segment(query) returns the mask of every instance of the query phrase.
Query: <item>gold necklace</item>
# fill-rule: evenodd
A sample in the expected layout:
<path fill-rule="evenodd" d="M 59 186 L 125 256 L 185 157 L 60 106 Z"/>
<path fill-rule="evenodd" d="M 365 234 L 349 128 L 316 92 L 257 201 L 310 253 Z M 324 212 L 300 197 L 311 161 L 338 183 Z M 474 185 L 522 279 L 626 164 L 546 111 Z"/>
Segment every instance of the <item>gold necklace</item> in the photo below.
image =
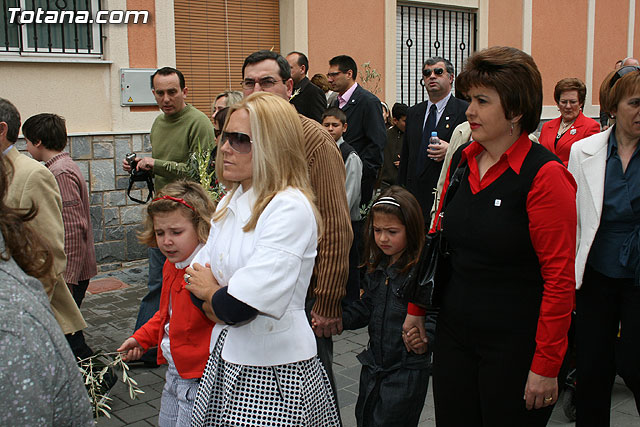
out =
<path fill-rule="evenodd" d="M 573 124 L 575 121 L 575 119 L 569 123 L 565 125 L 563 121 L 562 120 L 557 135 L 558 137 L 563 135 Z"/>

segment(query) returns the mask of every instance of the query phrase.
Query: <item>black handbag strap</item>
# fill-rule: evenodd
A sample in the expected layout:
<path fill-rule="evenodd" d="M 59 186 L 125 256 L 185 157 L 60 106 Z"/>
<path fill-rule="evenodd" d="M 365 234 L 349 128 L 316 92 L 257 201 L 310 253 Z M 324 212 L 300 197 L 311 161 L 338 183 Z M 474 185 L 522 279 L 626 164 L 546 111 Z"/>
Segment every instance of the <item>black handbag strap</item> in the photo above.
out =
<path fill-rule="evenodd" d="M 438 216 L 436 224 L 436 230 L 441 230 L 441 223 L 444 216 L 444 212 L 446 207 L 456 192 L 468 168 L 468 164 L 466 160 L 459 163 L 454 172 L 450 176 L 449 184 L 445 193 L 443 204 Z M 468 144 L 468 143 L 462 146 L 457 150 L 454 156 L 462 151 Z M 452 164 L 456 164 L 453 162 L 454 158 L 452 158 Z M 460 158 L 458 155 L 458 161 Z"/>
<path fill-rule="evenodd" d="M 143 201 L 132 196 L 130 193 L 133 186 L 136 181 L 131 176 L 130 178 L 128 188 L 125 194 L 133 201 L 142 204 L 146 204 L 153 197 L 154 191 L 154 186 L 153 179 L 150 174 L 147 174 L 145 180 L 147 184 L 148 191 L 148 195 L 146 201 Z"/>

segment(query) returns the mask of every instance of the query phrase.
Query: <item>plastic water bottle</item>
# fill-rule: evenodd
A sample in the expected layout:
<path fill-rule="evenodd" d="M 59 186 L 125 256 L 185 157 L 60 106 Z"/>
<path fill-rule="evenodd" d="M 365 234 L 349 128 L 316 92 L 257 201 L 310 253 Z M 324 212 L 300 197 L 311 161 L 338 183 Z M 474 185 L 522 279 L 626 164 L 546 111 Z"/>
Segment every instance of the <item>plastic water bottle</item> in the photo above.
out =
<path fill-rule="evenodd" d="M 440 145 L 440 141 L 439 139 L 436 131 L 432 131 L 431 134 L 431 136 L 429 141 L 429 145 Z"/>

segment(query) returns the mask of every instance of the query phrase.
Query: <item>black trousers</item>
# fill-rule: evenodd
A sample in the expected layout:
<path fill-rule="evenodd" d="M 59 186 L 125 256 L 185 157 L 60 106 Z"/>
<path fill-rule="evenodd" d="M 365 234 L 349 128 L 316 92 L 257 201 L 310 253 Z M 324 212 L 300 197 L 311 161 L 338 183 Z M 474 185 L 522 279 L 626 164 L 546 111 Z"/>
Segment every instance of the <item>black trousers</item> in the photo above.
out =
<path fill-rule="evenodd" d="M 436 422 L 439 427 L 481 427 L 541 427 L 546 426 L 554 406 L 539 409 L 527 410 L 523 396 L 535 345 L 535 336 L 528 334 L 506 336 L 489 330 L 461 331 L 455 323 L 450 323 L 439 317 L 436 333 L 436 341 L 434 350 L 433 383 Z M 467 331 L 474 335 L 477 339 L 466 339 Z"/>
<path fill-rule="evenodd" d="M 640 413 L 640 287 L 634 286 L 632 279 L 618 279 L 607 277 L 586 266 L 583 283 L 576 295 L 576 366 L 577 370 L 576 387 L 577 427 L 593 426 L 605 427 L 610 425 L 610 412 L 611 394 L 616 372 L 621 376 L 634 395 L 637 409 Z"/>
<path fill-rule="evenodd" d="M 362 225 L 364 221 L 352 221 L 351 223 L 354 237 L 349 254 L 349 273 L 346 288 L 346 294 L 342 301 L 342 305 L 344 306 L 360 299 L 360 290 L 361 286 L 360 281 L 361 273 L 364 268 L 358 268 L 361 261 L 360 256 L 362 252 Z"/>
<path fill-rule="evenodd" d="M 433 366 L 433 386 L 436 421 L 438 427 L 542 427 L 547 425 L 553 406 L 537 409 L 527 410 L 523 396 L 536 346 L 535 340 L 539 310 L 540 292 L 535 289 L 521 288 L 511 292 L 493 284 L 470 283 L 453 277 L 443 291 L 441 307 L 437 322 Z"/>
<path fill-rule="evenodd" d="M 86 294 L 90 280 L 88 279 L 86 280 L 82 280 L 77 283 L 79 284 L 73 284 L 69 285 L 72 296 L 77 305 L 79 309 Z"/>
<path fill-rule="evenodd" d="M 75 357 L 80 359 L 84 359 L 91 356 L 93 352 L 90 347 L 86 344 L 82 329 L 72 334 L 66 334 L 65 336 L 70 346 Z M 89 279 L 77 282 L 79 283 L 70 285 L 70 290 L 74 299 L 79 309 L 85 296 L 89 283 Z"/>

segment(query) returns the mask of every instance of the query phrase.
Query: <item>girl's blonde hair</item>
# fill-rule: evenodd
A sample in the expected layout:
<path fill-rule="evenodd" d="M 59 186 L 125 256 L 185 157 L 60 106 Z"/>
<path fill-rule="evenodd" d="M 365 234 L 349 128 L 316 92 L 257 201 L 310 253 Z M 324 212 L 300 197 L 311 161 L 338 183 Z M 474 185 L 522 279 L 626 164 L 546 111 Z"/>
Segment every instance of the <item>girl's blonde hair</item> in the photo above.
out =
<path fill-rule="evenodd" d="M 303 130 L 296 109 L 281 97 L 267 92 L 256 92 L 230 108 L 224 126 L 225 130 L 229 120 L 235 111 L 244 109 L 249 113 L 252 136 L 252 188 L 256 196 L 256 202 L 252 209 L 252 215 L 242 230 L 246 232 L 254 229 L 261 214 L 276 194 L 290 187 L 300 190 L 307 198 L 312 205 L 317 223 L 320 218 L 315 206 L 313 193 L 309 181 L 305 151 Z M 228 202 L 239 186 L 239 182 L 232 182 L 224 179 L 222 149 L 217 149 L 216 168 L 220 181 L 227 187 L 233 190 L 223 200 L 224 206 L 215 213 L 212 220 L 219 221 L 226 215 Z"/>
<path fill-rule="evenodd" d="M 394 185 L 385 190 L 373 203 L 366 220 L 364 252 L 364 263 L 360 266 L 365 266 L 369 272 L 373 272 L 386 256 L 375 242 L 373 222 L 376 212 L 395 216 L 405 227 L 407 246 L 397 262 L 397 266 L 403 273 L 407 271 L 418 262 L 425 239 L 425 228 L 423 215 L 419 204 L 413 195 L 402 187 Z"/>
<path fill-rule="evenodd" d="M 215 209 L 215 205 L 201 185 L 192 181 L 180 180 L 169 184 L 164 187 L 158 192 L 157 197 L 147 206 L 147 214 L 144 221 L 144 230 L 138 233 L 138 238 L 141 243 L 153 247 L 157 247 L 157 243 L 154 229 L 153 218 L 155 214 L 172 212 L 179 209 L 187 218 L 191 219 L 193 225 L 196 231 L 200 243 L 206 243 L 209 234 L 211 217 Z"/>

